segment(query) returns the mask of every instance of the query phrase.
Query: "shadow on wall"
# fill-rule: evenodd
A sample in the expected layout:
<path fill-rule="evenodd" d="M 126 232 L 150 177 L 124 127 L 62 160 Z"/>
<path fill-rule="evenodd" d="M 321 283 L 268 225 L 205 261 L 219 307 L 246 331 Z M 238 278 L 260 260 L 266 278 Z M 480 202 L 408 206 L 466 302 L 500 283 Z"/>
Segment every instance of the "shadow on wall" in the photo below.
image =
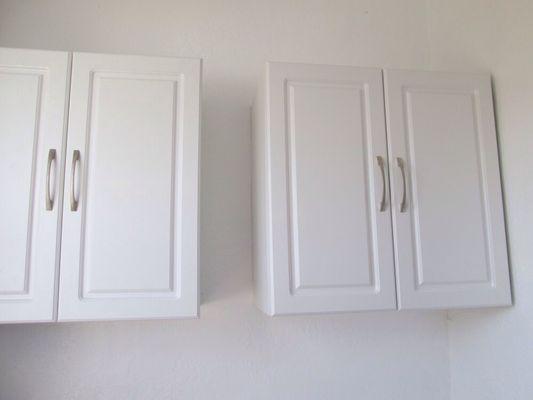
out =
<path fill-rule="evenodd" d="M 242 91 L 236 94 L 234 88 L 243 85 L 236 79 L 219 79 L 204 79 L 202 117 L 200 237 L 200 274 L 201 304 L 205 304 L 251 291 L 252 270 L 250 209 L 251 151 L 251 128 L 250 105 L 256 88 L 250 84 Z"/>

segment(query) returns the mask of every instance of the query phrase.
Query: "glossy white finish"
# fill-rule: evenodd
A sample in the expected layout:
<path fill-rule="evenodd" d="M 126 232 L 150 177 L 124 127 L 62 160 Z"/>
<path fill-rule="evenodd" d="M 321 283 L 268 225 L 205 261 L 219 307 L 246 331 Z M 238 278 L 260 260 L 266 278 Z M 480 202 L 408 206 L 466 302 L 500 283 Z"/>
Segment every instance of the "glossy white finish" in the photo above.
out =
<path fill-rule="evenodd" d="M 461 74 L 388 70 L 385 74 L 389 155 L 391 161 L 401 157 L 406 163 L 407 207 L 405 213 L 400 210 L 402 180 L 399 169 L 391 162 L 391 187 L 399 308 L 447 308 L 507 305 L 511 303 L 507 254 L 490 76 L 483 74 Z"/>
<path fill-rule="evenodd" d="M 254 143 L 256 162 L 255 181 L 256 239 L 262 242 L 255 243 L 256 285 L 257 304 L 268 314 L 282 314 L 363 310 L 396 308 L 390 213 L 387 200 L 384 212 L 379 210 L 384 188 L 387 199 L 387 174 L 383 180 L 377 161 L 378 156 L 383 157 L 386 166 L 386 142 L 381 71 L 377 69 L 278 63 L 268 63 L 265 81 L 260 89 L 256 103 Z"/>
<path fill-rule="evenodd" d="M 76 211 L 65 201 L 62 240 L 59 320 L 128 319 L 184 317 L 196 316 L 198 312 L 197 274 L 199 117 L 200 60 L 74 53 L 73 60 L 66 171 L 67 180 L 66 195 L 79 203 Z M 71 163 L 75 149 L 80 151 L 80 162 Z"/>
<path fill-rule="evenodd" d="M 0 287 L 0 322 L 52 321 L 55 317 L 55 293 L 58 261 L 56 257 L 58 228 L 61 202 L 60 167 L 65 119 L 69 65 L 69 53 L 30 50 L 0 49 L 0 180 L 2 188 L 0 192 Z M 53 199 L 53 209 L 46 210 L 46 177 L 49 149 L 56 149 L 56 159 L 50 171 L 50 194 Z"/>

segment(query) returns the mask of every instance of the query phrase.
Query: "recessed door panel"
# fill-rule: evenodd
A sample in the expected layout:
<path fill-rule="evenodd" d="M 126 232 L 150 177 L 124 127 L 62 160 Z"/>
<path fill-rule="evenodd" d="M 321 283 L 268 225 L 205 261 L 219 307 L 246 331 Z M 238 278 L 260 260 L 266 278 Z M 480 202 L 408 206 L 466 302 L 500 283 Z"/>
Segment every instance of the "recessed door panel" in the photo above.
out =
<path fill-rule="evenodd" d="M 0 73 L 0 131 L 4 133 L 0 137 L 0 180 L 3 186 L 2 206 L 0 218 L 9 229 L 1 229 L 0 234 L 0 273 L 3 279 L 0 280 L 0 292 L 6 294 L 28 294 L 29 274 L 31 267 L 31 238 L 33 218 L 34 170 L 35 165 L 34 160 L 35 147 L 40 129 L 40 119 L 43 71 L 35 70 L 30 73 L 21 73 L 16 69 L 7 70 L 3 67 Z"/>
<path fill-rule="evenodd" d="M 199 97 L 199 61 L 142 57 L 74 54 L 68 157 L 79 151 L 80 160 L 69 164 L 67 171 L 71 184 L 67 189 L 78 207 L 66 203 L 63 241 L 60 319 L 106 319 L 193 316 L 197 314 L 196 248 Z M 190 247 L 183 247 L 189 241 Z"/>
<path fill-rule="evenodd" d="M 273 223 L 275 313 L 323 312 L 395 308 L 395 298 L 386 169 L 386 144 L 384 124 L 381 71 L 370 69 L 269 63 L 271 103 L 271 147 Z"/>
<path fill-rule="evenodd" d="M 393 209 L 401 308 L 472 306 L 505 304 L 510 300 L 505 238 L 503 224 L 497 154 L 489 77 L 482 75 L 437 74 L 397 71 L 387 71 L 387 82 L 390 158 L 404 160 L 405 181 L 398 165 L 394 166 L 393 191 Z M 404 211 L 398 204 L 403 198 L 404 181 L 406 193 Z"/>
<path fill-rule="evenodd" d="M 60 175 L 59 166 L 63 133 L 66 87 L 68 79 L 68 57 L 67 53 L 4 49 L 0 49 L 0 180 L 2 187 L 0 199 L 0 218 L 3 227 L 0 231 L 0 321 L 7 322 L 49 321 L 55 319 L 54 298 L 56 282 L 56 236 L 58 223 L 59 181 Z M 50 205 L 45 204 L 47 196 Z"/>
<path fill-rule="evenodd" d="M 82 234 L 83 273 L 84 295 L 91 296 L 105 293 L 109 296 L 130 293 L 171 292 L 178 286 L 173 280 L 178 277 L 174 256 L 176 252 L 173 213 L 180 164 L 176 157 L 179 153 L 180 117 L 180 75 L 164 79 L 132 74 L 109 74 L 95 73 L 92 77 L 92 99 L 87 148 L 85 221 Z"/>
<path fill-rule="evenodd" d="M 375 270 L 372 257 L 372 227 L 369 223 L 367 167 L 368 133 L 364 118 L 365 96 L 364 87 L 345 84 L 331 84 L 287 82 L 289 133 L 290 203 L 292 251 L 292 290 L 320 289 L 333 290 L 340 288 L 372 287 Z"/>
<path fill-rule="evenodd" d="M 413 166 L 411 187 L 416 196 L 416 205 L 413 209 L 413 218 L 419 223 L 414 225 L 417 253 L 417 286 L 425 285 L 470 282 L 487 282 L 490 278 L 490 259 L 486 242 L 484 197 L 479 156 L 479 133 L 476 122 L 478 112 L 474 94 L 457 92 L 420 92 L 407 90 L 406 95 L 409 145 L 407 158 Z"/>

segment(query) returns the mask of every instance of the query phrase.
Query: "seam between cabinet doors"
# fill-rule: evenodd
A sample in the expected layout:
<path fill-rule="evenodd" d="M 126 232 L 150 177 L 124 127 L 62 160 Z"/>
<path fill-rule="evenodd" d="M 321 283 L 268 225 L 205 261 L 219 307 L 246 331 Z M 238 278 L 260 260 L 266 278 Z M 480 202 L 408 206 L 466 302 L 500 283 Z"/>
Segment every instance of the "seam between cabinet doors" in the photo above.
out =
<path fill-rule="evenodd" d="M 63 121 L 63 129 L 61 143 L 62 148 L 58 165 L 60 174 L 59 175 L 57 210 L 58 210 L 56 237 L 55 270 L 54 293 L 53 320 L 57 322 L 59 313 L 59 286 L 61 270 L 61 249 L 63 210 L 64 190 L 65 176 L 65 167 L 67 146 L 70 103 L 72 73 L 73 53 L 68 53 L 65 99 Z"/>

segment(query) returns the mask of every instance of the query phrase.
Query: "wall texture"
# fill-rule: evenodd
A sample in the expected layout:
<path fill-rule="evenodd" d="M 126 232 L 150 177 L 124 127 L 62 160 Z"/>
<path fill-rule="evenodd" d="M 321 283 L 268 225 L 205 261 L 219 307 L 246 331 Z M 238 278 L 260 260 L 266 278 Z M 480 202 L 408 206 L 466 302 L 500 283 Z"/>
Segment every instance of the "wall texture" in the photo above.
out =
<path fill-rule="evenodd" d="M 430 0 L 428 4 L 428 21 L 432 67 L 436 69 L 487 70 L 493 74 L 493 79 L 506 209 L 510 256 L 514 285 L 514 307 L 500 310 L 464 311 L 450 313 L 449 323 L 452 400 L 498 400 L 531 399 L 533 391 L 533 263 L 532 229 L 533 225 L 533 10 L 533 2 L 529 0 L 450 0 L 446 1 Z"/>
<path fill-rule="evenodd" d="M 445 313 L 374 313 L 307 317 L 267 318 L 254 307 L 251 294 L 250 127 L 249 108 L 264 60 L 279 60 L 358 65 L 424 68 L 428 61 L 425 1 L 419 0 L 222 0 L 126 0 L 0 0 L 0 46 L 154 55 L 203 56 L 204 70 L 201 255 L 202 308 L 200 320 L 0 326 L 0 400 L 62 399 L 344 399 L 449 399 L 448 351 Z"/>

